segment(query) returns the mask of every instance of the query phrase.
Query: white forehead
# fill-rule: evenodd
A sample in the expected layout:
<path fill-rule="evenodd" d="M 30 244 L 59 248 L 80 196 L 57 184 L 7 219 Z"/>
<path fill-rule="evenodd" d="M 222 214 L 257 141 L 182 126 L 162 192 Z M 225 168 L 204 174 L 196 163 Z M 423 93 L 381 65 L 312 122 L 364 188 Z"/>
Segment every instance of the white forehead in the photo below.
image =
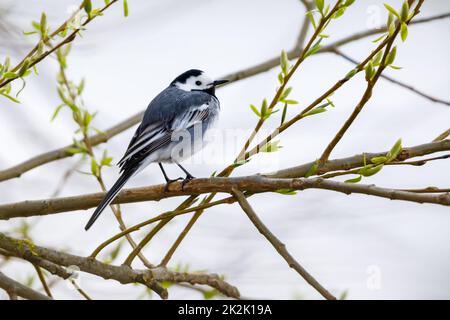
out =
<path fill-rule="evenodd" d="M 179 88 L 186 91 L 190 91 L 193 89 L 206 89 L 211 87 L 213 82 L 213 80 L 207 75 L 203 72 L 201 74 L 194 76 L 189 76 L 184 83 L 176 82 L 175 85 Z"/>

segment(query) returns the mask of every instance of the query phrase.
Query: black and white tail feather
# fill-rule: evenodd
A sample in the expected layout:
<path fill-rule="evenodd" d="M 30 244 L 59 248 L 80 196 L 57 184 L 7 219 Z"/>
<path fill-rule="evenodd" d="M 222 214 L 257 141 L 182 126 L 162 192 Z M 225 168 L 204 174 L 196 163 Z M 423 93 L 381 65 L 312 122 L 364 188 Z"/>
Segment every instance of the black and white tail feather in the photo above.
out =
<path fill-rule="evenodd" d="M 193 135 L 193 125 L 201 124 L 202 129 L 201 138 L 218 116 L 220 107 L 219 102 L 215 95 L 215 86 L 227 81 L 225 80 L 213 81 L 205 75 L 203 71 L 192 69 L 179 76 L 149 104 L 141 123 L 137 129 L 123 157 L 118 163 L 121 174 L 119 178 L 108 192 L 96 209 L 85 227 L 87 231 L 98 218 L 104 209 L 112 202 L 129 179 L 151 163 L 172 162 L 177 160 L 172 158 L 172 149 L 180 142 L 172 141 L 173 134 L 183 131 Z"/>
<path fill-rule="evenodd" d="M 88 230 L 94 223 L 103 211 L 114 199 L 125 184 L 131 177 L 134 173 L 134 171 L 128 171 L 123 171 L 119 178 L 112 187 L 107 193 L 105 197 L 96 209 L 86 225 L 84 230 Z"/>

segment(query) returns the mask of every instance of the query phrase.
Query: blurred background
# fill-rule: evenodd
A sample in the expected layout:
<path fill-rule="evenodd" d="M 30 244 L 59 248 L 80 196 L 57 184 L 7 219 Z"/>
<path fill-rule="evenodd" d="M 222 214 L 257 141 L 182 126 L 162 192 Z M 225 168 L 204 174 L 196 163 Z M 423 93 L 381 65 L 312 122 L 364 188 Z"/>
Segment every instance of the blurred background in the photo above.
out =
<path fill-rule="evenodd" d="M 114 5 L 88 26 L 82 37 L 75 40 L 68 61 L 67 75 L 77 82 L 85 76 L 84 102 L 91 111 L 98 111 L 93 126 L 106 129 L 145 108 L 153 97 L 181 73 L 190 68 L 200 68 L 216 79 L 279 55 L 281 49 L 291 49 L 295 44 L 306 11 L 299 0 L 188 0 L 129 0 L 129 17 L 123 17 L 121 4 Z M 321 190 L 307 190 L 294 196 L 275 194 L 258 195 L 249 199 L 255 210 L 304 267 L 335 295 L 346 293 L 348 299 L 450 299 L 450 232 L 450 213 L 447 207 L 402 202 L 358 195 L 349 196 Z M 293 271 L 258 232 L 237 205 L 222 205 L 208 210 L 199 220 L 173 257 L 171 264 L 225 275 L 230 283 L 237 286 L 244 297 L 280 299 L 315 299 L 321 297 Z M 350 156 L 358 153 L 388 150 L 400 137 L 406 147 L 428 142 L 450 127 L 450 109 L 381 79 L 375 89 L 373 97 L 332 154 L 332 158 Z M 63 110 L 52 123 L 50 119 L 59 101 L 56 87 L 57 61 L 50 57 L 38 65 L 39 76 L 29 76 L 19 106 L 0 96 L 0 169 L 5 169 L 38 154 L 71 143 L 75 126 L 68 110 Z M 234 176 L 273 171 L 315 160 L 353 109 L 366 85 L 360 74 L 333 96 L 335 108 L 299 123 L 280 136 L 282 148 L 279 152 L 261 155 L 235 171 Z M 450 18 L 410 27 L 407 42 L 398 44 L 396 64 L 403 68 L 398 71 L 387 69 L 386 74 L 442 99 L 450 100 L 449 46 Z M 223 154 L 212 161 L 190 163 L 186 166 L 196 177 L 205 177 L 227 165 L 234 157 L 246 138 L 245 131 L 253 128 L 257 119 L 248 106 L 274 95 L 279 67 L 233 84 L 217 91 L 222 107 L 218 130 L 244 133 L 230 136 L 223 146 Z M 67 250 L 74 254 L 87 255 L 104 240 L 118 232 L 117 223 L 109 209 L 88 233 L 83 230 L 91 210 L 26 219 L 32 226 L 30 234 L 37 244 Z M 17 63 L 36 42 L 36 38 L 23 36 L 22 32 L 31 30 L 31 20 L 38 20 L 42 11 L 46 11 L 50 26 L 54 28 L 64 21 L 78 0 L 0 0 L 0 61 L 8 54 Z M 59 197 L 100 191 L 94 178 L 76 172 L 61 186 L 61 179 L 80 159 L 75 156 L 31 170 L 21 177 L 0 183 L 0 203 L 49 198 L 58 189 Z M 350 70 L 350 63 L 333 54 L 318 54 L 307 60 L 292 79 L 292 97 L 301 103 L 289 107 L 288 117 L 296 114 Z M 448 187 L 450 172 L 449 161 L 432 161 L 423 167 L 391 166 L 363 182 L 397 188 Z M 323 44 L 384 24 L 387 15 L 382 1 L 357 1 L 343 16 L 331 24 Z M 81 273 L 79 283 L 93 298 L 124 299 L 146 298 L 143 287 L 116 283 Z M 143 251 L 150 261 L 159 262 L 191 216 L 186 215 L 173 220 Z M 131 225 L 173 208 L 184 199 L 176 199 L 122 205 L 125 222 Z M 115 163 L 122 155 L 134 131 L 133 127 L 98 148 L 99 155 L 106 146 Z M 25 284 L 35 274 L 30 264 L 15 261 L 1 266 L 2 271 Z M 375 47 L 372 36 L 341 47 L 342 51 L 356 59 L 362 59 Z M 163 178 L 154 164 L 129 182 L 128 187 L 163 183 Z M 450 12 L 450 1 L 425 1 L 420 17 Z M 53 289 L 56 298 L 77 299 L 82 298 L 69 283 L 59 281 Z M 201 294 L 189 289 L 174 287 L 169 290 L 171 299 L 202 298 Z M 0 221 L 0 231 L 13 233 L 24 222 L 19 219 Z M 106 185 L 111 186 L 119 174 L 116 166 L 104 170 Z M 268 133 L 279 124 L 278 118 L 266 122 L 263 132 Z M 120 263 L 130 251 L 125 242 L 116 263 Z M 167 167 L 170 176 L 179 176 L 178 168 Z M 149 229 L 145 228 L 133 235 L 140 240 Z M 403 1 L 391 0 L 390 4 L 398 9 Z M 41 288 L 36 280 L 33 287 Z"/>

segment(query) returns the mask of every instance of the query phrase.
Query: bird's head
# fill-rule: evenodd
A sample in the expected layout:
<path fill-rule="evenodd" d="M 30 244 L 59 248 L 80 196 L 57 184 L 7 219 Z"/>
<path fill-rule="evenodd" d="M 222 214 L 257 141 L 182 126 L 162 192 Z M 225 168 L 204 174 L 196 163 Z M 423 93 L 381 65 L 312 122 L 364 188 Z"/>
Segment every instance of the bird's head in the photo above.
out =
<path fill-rule="evenodd" d="M 180 75 L 171 82 L 171 85 L 179 88 L 185 91 L 203 91 L 214 95 L 215 91 L 215 87 L 224 83 L 228 82 L 228 80 L 213 80 L 209 77 L 203 71 L 196 69 L 192 69 L 187 71 Z"/>

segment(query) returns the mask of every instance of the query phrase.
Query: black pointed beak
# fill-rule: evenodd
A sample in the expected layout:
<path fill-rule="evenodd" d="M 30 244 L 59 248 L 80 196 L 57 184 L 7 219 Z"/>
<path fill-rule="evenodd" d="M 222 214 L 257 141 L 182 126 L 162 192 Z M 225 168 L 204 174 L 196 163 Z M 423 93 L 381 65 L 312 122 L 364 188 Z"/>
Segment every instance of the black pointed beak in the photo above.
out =
<path fill-rule="evenodd" d="M 213 86 L 218 86 L 223 84 L 229 82 L 229 80 L 216 80 L 213 82 Z"/>

